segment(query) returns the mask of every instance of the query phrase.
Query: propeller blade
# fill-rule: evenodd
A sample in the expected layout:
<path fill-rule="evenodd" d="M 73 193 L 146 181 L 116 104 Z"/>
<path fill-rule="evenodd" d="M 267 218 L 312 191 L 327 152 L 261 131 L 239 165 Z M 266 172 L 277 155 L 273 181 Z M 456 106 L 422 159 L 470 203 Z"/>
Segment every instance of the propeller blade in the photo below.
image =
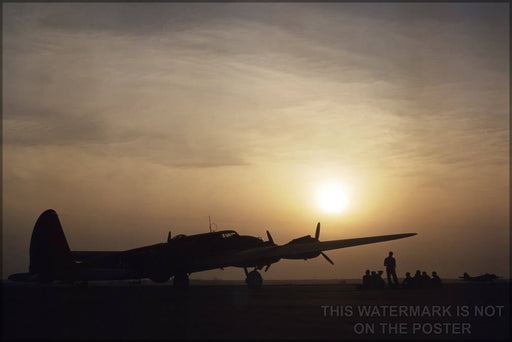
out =
<path fill-rule="evenodd" d="M 265 272 L 267 272 L 271 265 L 272 264 L 268 264 L 265 269 Z"/>
<path fill-rule="evenodd" d="M 317 240 L 319 239 L 320 231 L 320 222 L 318 222 L 316 229 L 315 235 L 315 239 Z"/>
<path fill-rule="evenodd" d="M 268 230 L 266 231 L 269 242 L 274 243 L 273 239 L 269 231 Z"/>
<path fill-rule="evenodd" d="M 333 265 L 335 264 L 332 262 L 332 261 L 325 253 L 321 252 L 321 255 L 329 262 Z"/>

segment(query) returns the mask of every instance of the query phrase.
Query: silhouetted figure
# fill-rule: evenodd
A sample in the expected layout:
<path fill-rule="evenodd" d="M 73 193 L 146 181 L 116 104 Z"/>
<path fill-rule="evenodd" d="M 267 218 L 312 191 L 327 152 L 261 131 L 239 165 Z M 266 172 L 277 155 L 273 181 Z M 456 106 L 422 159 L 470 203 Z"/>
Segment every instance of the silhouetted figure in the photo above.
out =
<path fill-rule="evenodd" d="M 384 261 L 384 265 L 386 268 L 386 270 L 388 282 L 389 287 L 393 287 L 393 285 L 391 282 L 391 277 L 393 277 L 394 285 L 398 285 L 398 281 L 396 273 L 396 262 L 394 257 L 393 259 L 393 252 L 389 251 L 389 255 Z"/>
<path fill-rule="evenodd" d="M 417 270 L 413 278 L 412 284 L 412 288 L 418 288 L 420 287 L 421 279 L 421 274 L 420 270 Z"/>
<path fill-rule="evenodd" d="M 374 289 L 376 288 L 377 280 L 377 273 L 375 271 L 371 271 L 370 281 L 369 286 L 369 288 Z"/>
<path fill-rule="evenodd" d="M 438 276 L 436 271 L 433 271 L 432 273 L 432 277 L 431 281 L 432 287 L 436 288 L 440 288 L 441 286 L 441 280 L 439 276 Z"/>
<path fill-rule="evenodd" d="M 380 270 L 377 272 L 376 279 L 376 284 L 375 282 L 376 288 L 381 289 L 385 288 L 385 282 L 383 278 L 382 277 L 383 272 L 384 271 Z"/>
<path fill-rule="evenodd" d="M 404 288 L 408 289 L 413 288 L 413 284 L 414 280 L 411 276 L 411 274 L 410 272 L 406 272 L 406 277 L 403 281 L 402 284 L 402 288 Z"/>
<path fill-rule="evenodd" d="M 365 273 L 365 274 L 362 279 L 362 287 L 365 288 L 369 288 L 370 286 L 371 279 L 370 278 L 370 270 L 366 270 Z"/>
<path fill-rule="evenodd" d="M 429 275 L 424 271 L 423 271 L 421 275 L 420 283 L 420 287 L 423 288 L 427 288 L 431 286 L 431 279 Z"/>

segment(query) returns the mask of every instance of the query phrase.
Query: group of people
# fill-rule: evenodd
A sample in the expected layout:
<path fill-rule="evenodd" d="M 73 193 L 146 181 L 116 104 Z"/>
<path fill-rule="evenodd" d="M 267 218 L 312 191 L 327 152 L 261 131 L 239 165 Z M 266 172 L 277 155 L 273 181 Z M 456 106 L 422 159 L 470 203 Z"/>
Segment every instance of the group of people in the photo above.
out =
<path fill-rule="evenodd" d="M 425 271 L 421 272 L 418 269 L 413 277 L 411 277 L 411 273 L 409 272 L 406 273 L 406 277 L 402 283 L 402 288 L 437 288 L 441 287 L 441 279 L 434 270 L 431 278 Z"/>
<path fill-rule="evenodd" d="M 441 287 L 441 279 L 434 270 L 432 273 L 432 278 L 424 271 L 417 270 L 413 278 L 410 272 L 406 272 L 406 277 L 400 285 L 396 273 L 396 261 L 393 256 L 393 252 L 389 252 L 389 256 L 384 261 L 384 265 L 386 268 L 387 281 L 390 288 L 432 288 Z M 374 271 L 366 270 L 363 280 L 362 288 L 371 289 L 381 289 L 385 287 L 385 282 L 382 277 L 383 271 Z"/>
<path fill-rule="evenodd" d="M 371 271 L 370 275 L 370 270 L 366 270 L 365 274 L 363 277 L 363 282 L 362 287 L 366 289 L 381 289 L 385 288 L 385 282 L 383 278 L 382 277 L 383 271 L 381 270 L 377 271 Z"/>

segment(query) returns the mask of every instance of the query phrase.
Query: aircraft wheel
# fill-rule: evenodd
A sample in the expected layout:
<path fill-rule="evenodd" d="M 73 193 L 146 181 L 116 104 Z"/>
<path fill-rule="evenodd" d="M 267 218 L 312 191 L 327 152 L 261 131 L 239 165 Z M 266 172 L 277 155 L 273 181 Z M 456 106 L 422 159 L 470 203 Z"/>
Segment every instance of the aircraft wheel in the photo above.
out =
<path fill-rule="evenodd" d="M 171 274 L 159 272 L 161 273 L 156 273 L 152 275 L 151 275 L 150 279 L 155 282 L 159 283 L 163 283 L 168 281 L 170 279 L 170 275 Z"/>
<path fill-rule="evenodd" d="M 259 272 L 255 270 L 247 274 L 246 282 L 249 288 L 260 288 L 262 287 L 263 279 Z"/>
<path fill-rule="evenodd" d="M 189 287 L 189 278 L 187 274 L 178 274 L 174 276 L 173 282 L 174 288 L 185 289 Z"/>

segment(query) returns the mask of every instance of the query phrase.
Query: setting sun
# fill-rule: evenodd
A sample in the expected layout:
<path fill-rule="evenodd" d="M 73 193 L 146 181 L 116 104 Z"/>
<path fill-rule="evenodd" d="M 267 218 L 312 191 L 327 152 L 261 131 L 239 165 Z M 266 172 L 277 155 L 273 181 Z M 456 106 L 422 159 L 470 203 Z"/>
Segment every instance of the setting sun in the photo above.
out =
<path fill-rule="evenodd" d="M 336 184 L 327 184 L 320 188 L 317 194 L 317 203 L 321 209 L 328 213 L 339 213 L 345 210 L 348 204 L 349 200 L 346 191 L 340 185 Z"/>

